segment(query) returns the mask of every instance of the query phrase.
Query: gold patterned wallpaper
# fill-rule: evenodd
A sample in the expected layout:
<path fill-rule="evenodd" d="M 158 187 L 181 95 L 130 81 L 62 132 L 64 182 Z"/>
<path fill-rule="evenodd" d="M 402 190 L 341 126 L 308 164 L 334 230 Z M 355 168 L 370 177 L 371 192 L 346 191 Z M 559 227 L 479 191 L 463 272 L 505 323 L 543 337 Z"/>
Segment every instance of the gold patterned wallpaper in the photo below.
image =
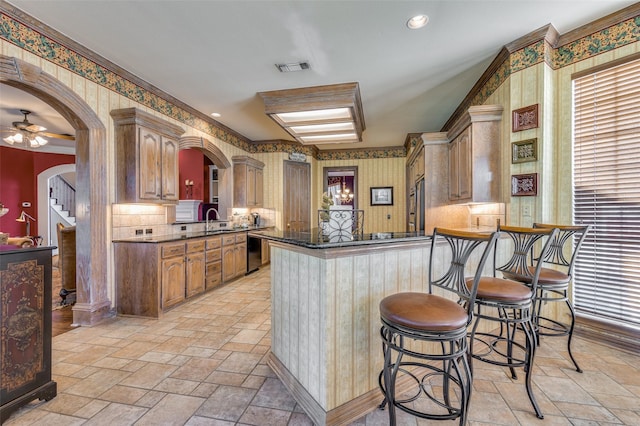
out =
<path fill-rule="evenodd" d="M 220 140 L 251 153 L 300 152 L 320 160 L 351 160 L 405 157 L 407 153 L 405 147 L 364 150 L 321 151 L 311 147 L 297 145 L 284 141 L 269 143 L 254 143 L 210 122 L 197 117 L 158 95 L 132 82 L 103 66 L 66 47 L 63 40 L 54 40 L 44 35 L 36 27 L 17 21 L 0 9 L 0 38 L 106 88 Z M 547 62 L 554 70 L 640 40 L 640 15 L 555 49 L 542 40 L 537 41 L 511 54 L 480 90 L 472 101 L 472 105 L 481 105 L 513 73 L 535 65 L 543 61 Z"/>

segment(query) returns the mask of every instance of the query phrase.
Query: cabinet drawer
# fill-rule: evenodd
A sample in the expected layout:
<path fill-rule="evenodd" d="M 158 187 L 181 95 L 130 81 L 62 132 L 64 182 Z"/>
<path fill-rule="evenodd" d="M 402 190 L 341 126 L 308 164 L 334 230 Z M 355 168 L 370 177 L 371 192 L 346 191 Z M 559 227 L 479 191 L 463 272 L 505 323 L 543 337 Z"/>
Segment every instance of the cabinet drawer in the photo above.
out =
<path fill-rule="evenodd" d="M 161 248 L 161 258 L 165 258 L 183 255 L 185 254 L 185 246 L 184 242 L 179 244 L 163 245 Z"/>
<path fill-rule="evenodd" d="M 222 269 L 221 262 L 210 262 L 212 263 L 207 263 L 206 268 L 206 275 L 207 279 L 216 275 L 220 276 Z"/>
<path fill-rule="evenodd" d="M 235 237 L 235 242 L 238 243 L 242 243 L 247 241 L 247 233 L 237 233 Z"/>
<path fill-rule="evenodd" d="M 222 245 L 225 246 L 234 245 L 236 240 L 236 236 L 234 235 L 229 235 L 222 237 Z"/>
<path fill-rule="evenodd" d="M 206 280 L 206 288 L 207 290 L 215 287 L 221 284 L 222 282 L 221 275 L 219 272 L 217 275 L 213 276 L 208 276 Z"/>
<path fill-rule="evenodd" d="M 187 251 L 188 253 L 199 252 L 203 252 L 205 249 L 205 240 L 199 240 L 197 241 L 188 242 L 187 245 Z"/>
<path fill-rule="evenodd" d="M 207 250 L 211 249 L 220 248 L 221 246 L 221 237 L 216 237 L 214 238 L 210 238 L 206 240 L 206 248 Z"/>
<path fill-rule="evenodd" d="M 221 248 L 216 248 L 218 249 L 207 250 L 206 253 L 206 263 L 210 262 L 217 261 L 221 260 Z"/>

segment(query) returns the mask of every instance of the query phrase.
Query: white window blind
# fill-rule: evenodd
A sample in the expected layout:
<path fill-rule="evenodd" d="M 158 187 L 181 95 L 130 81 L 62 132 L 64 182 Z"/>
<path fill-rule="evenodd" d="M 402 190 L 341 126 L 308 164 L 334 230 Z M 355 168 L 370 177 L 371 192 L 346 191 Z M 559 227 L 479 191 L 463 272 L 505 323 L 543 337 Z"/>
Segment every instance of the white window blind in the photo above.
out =
<path fill-rule="evenodd" d="M 593 228 L 585 240 L 575 266 L 574 291 L 574 305 L 577 312 L 640 329 L 640 59 L 602 70 L 574 79 L 574 224 L 592 224 Z"/>

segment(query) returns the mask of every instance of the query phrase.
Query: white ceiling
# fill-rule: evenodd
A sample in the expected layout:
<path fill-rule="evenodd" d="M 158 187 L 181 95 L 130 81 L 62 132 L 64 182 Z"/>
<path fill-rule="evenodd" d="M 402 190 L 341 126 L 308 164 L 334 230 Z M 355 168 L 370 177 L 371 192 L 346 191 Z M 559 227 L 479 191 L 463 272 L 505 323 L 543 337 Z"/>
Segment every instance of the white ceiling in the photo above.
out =
<path fill-rule="evenodd" d="M 264 106 L 257 92 L 355 81 L 359 82 L 366 126 L 362 142 L 348 146 L 354 148 L 402 146 L 408 133 L 439 131 L 449 117 L 503 46 L 550 23 L 562 34 L 634 3 L 621 0 L 513 0 L 509 1 L 459 0 L 420 1 L 382 0 L 341 1 L 155 0 L 9 0 L 12 4 L 86 47 L 205 114 L 216 112 L 222 114 L 218 121 L 252 140 L 293 139 L 264 114 Z M 24 108 L 34 110 L 30 122 L 41 125 L 48 112 L 19 99 L 4 97 L 8 87 L 0 85 L 0 125 L 23 119 L 20 114 L 9 117 L 10 110 Z M 273 64 L 309 60 L 311 70 L 281 74 Z M 425 28 L 410 31 L 404 23 L 417 13 L 426 13 L 431 19 Z M 342 145 L 320 145 L 321 149 L 346 148 Z M 72 129 L 56 128 L 49 131 L 72 133 Z"/>

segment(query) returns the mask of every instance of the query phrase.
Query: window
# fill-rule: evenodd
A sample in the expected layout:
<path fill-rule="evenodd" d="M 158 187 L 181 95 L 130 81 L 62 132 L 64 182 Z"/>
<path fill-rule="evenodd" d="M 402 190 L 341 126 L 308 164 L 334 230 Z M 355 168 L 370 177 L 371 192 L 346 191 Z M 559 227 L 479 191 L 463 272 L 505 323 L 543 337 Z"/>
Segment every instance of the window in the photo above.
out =
<path fill-rule="evenodd" d="M 574 222 L 580 224 L 592 224 L 593 228 L 585 240 L 575 266 L 574 305 L 580 315 L 640 331 L 640 59 L 631 61 L 574 78 Z"/>

